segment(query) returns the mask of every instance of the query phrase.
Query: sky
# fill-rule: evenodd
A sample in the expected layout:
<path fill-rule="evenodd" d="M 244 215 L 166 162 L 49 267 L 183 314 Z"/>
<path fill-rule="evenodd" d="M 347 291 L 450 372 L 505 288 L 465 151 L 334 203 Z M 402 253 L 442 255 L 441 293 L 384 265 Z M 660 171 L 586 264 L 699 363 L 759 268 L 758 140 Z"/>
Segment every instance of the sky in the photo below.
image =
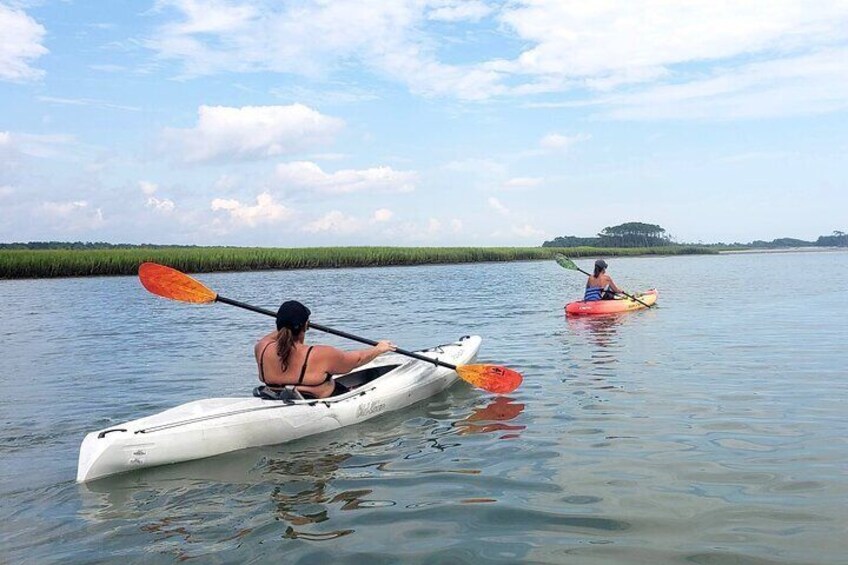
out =
<path fill-rule="evenodd" d="M 745 242 L 791 237 L 809 240 L 848 228 L 848 0 L 646 0 L 640 1 L 488 0 L 154 0 L 0 0 L 0 242 L 59 241 L 293 247 L 339 245 L 534 246 L 559 235 L 591 236 L 608 226 L 634 221 L 658 224 L 680 243 Z"/>

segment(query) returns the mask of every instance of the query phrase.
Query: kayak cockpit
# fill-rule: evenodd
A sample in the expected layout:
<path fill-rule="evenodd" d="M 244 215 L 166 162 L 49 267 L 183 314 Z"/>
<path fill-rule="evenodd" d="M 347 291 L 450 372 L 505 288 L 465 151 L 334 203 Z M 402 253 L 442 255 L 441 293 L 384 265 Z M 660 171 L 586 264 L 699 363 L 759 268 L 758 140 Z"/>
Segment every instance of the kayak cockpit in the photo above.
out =
<path fill-rule="evenodd" d="M 335 378 L 335 381 L 343 385 L 347 389 L 346 393 L 367 384 L 400 367 L 399 363 L 370 367 L 342 375 Z M 265 400 L 274 400 L 286 402 L 292 402 L 300 400 L 315 400 L 310 396 L 305 396 L 293 385 L 286 386 L 282 388 L 270 387 L 266 384 L 253 388 L 253 396 Z"/>

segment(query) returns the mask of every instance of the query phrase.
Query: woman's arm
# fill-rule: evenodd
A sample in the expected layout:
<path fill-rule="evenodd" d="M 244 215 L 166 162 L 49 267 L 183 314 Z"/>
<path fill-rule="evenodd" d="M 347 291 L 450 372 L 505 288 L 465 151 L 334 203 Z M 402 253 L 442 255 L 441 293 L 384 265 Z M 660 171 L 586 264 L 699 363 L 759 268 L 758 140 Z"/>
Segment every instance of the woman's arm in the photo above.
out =
<path fill-rule="evenodd" d="M 616 293 L 621 294 L 622 290 L 615 284 L 611 278 L 612 277 L 607 277 L 607 279 L 610 289 Z"/>
<path fill-rule="evenodd" d="M 327 349 L 323 356 L 327 372 L 334 374 L 340 374 L 348 372 L 371 361 L 381 354 L 395 349 L 395 345 L 388 341 L 380 341 L 377 345 L 365 349 L 354 351 L 344 351 L 328 346 L 320 346 Z"/>

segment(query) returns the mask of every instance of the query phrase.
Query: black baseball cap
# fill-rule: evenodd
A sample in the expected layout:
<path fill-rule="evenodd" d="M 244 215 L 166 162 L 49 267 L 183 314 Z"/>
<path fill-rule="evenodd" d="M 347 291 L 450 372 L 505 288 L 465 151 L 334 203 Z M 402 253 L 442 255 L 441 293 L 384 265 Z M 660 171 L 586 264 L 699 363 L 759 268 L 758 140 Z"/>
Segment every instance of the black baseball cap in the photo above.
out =
<path fill-rule="evenodd" d="M 298 301 L 291 300 L 282 303 L 277 312 L 276 317 L 276 325 L 277 329 L 288 328 L 297 333 L 304 327 L 310 316 L 311 312 L 308 308 Z"/>
<path fill-rule="evenodd" d="M 598 268 L 602 269 L 606 269 L 608 265 L 607 264 L 603 259 L 597 259 L 595 263 L 595 267 Z"/>

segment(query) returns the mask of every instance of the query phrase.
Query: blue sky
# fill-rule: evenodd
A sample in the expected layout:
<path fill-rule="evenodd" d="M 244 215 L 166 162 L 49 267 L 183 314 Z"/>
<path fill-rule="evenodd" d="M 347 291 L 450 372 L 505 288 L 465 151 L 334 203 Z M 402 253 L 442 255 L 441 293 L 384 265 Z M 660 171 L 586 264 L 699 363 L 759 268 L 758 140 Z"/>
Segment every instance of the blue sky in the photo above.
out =
<path fill-rule="evenodd" d="M 604 227 L 630 221 L 656 222 L 681 242 L 727 242 L 790 237 L 809 239 L 848 227 L 848 4 L 843 0 L 576 2 L 560 0 L 489 2 L 481 0 L 307 1 L 0 1 L 0 241 L 65 240 L 213 245 L 536 245 L 558 235 L 592 236 Z"/>

